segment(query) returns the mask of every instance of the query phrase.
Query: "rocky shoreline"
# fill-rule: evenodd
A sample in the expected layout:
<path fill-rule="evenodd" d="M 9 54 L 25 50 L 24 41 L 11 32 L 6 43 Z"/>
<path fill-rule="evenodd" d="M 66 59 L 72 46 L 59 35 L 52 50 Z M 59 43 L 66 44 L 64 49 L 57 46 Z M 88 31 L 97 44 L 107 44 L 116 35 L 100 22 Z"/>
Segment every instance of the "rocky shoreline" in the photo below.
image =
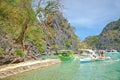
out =
<path fill-rule="evenodd" d="M 60 63 L 61 61 L 58 59 L 49 59 L 45 60 L 36 60 L 24 62 L 16 64 L 11 64 L 3 66 L 0 66 L 0 79 L 6 78 L 6 77 L 14 75 L 20 73 L 27 71 L 33 70 L 34 69 L 41 68 L 49 66 Z"/>

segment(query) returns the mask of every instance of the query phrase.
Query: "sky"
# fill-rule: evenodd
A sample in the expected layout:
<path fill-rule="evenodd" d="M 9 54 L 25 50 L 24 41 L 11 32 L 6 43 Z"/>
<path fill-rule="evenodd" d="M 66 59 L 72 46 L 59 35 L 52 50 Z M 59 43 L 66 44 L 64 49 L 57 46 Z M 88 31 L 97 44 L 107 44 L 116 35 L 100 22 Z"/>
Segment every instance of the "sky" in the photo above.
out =
<path fill-rule="evenodd" d="M 71 24 L 73 26 L 76 28 L 75 32 L 77 36 L 78 36 L 80 40 L 84 40 L 86 37 L 95 35 L 99 35 L 102 31 L 105 26 L 109 23 L 113 21 L 115 21 L 119 19 L 120 17 L 120 0 L 64 0 L 62 1 L 64 6 L 63 13 L 64 15 Z"/>

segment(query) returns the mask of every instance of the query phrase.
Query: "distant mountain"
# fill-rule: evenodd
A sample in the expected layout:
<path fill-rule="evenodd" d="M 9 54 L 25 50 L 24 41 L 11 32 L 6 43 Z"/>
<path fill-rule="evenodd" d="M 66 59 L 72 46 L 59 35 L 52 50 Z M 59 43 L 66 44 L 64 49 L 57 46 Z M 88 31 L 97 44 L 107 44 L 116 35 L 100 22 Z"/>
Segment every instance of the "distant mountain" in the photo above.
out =
<path fill-rule="evenodd" d="M 96 48 L 96 43 L 98 43 L 98 36 L 90 36 L 88 37 L 84 40 L 85 44 L 86 42 L 88 46 L 94 48 Z"/>
<path fill-rule="evenodd" d="M 97 39 L 91 38 L 93 39 L 87 38 L 86 38 L 85 42 L 91 44 L 92 47 L 96 47 L 98 49 L 115 49 L 119 50 L 120 48 L 120 18 L 119 20 L 112 22 L 106 25 L 104 29 L 103 30 L 100 35 L 98 35 Z M 91 36 L 94 37 L 96 36 Z"/>

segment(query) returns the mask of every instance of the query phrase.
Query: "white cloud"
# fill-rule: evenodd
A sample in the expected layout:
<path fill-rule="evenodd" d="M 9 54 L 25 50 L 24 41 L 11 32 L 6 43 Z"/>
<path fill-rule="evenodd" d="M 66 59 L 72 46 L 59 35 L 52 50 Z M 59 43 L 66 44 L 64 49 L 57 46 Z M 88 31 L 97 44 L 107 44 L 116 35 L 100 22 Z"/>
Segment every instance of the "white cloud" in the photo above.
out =
<path fill-rule="evenodd" d="M 74 24 L 86 27 L 96 27 L 95 25 L 101 24 L 105 24 L 104 25 L 111 21 L 118 19 L 120 16 L 120 4 L 119 6 L 120 0 L 65 0 L 64 2 L 65 8 L 64 12 L 68 19 L 71 24 L 72 22 L 73 26 Z M 98 27 L 102 27 L 104 26 L 100 26 Z"/>

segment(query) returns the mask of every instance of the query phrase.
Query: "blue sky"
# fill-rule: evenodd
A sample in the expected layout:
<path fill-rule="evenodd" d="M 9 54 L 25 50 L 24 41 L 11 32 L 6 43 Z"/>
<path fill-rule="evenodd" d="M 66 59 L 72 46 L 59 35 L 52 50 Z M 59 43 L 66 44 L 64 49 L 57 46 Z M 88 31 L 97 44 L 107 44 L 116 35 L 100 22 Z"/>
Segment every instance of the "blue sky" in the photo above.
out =
<path fill-rule="evenodd" d="M 117 20 L 120 18 L 120 0 L 64 0 L 62 1 L 64 6 L 64 7 L 63 11 L 64 15 L 68 20 L 76 29 L 75 33 L 76 33 L 79 38 L 79 39 L 83 40 L 85 37 L 89 36 L 96 35 L 100 34 L 102 30 L 105 26 L 106 25 L 110 22 Z"/>

